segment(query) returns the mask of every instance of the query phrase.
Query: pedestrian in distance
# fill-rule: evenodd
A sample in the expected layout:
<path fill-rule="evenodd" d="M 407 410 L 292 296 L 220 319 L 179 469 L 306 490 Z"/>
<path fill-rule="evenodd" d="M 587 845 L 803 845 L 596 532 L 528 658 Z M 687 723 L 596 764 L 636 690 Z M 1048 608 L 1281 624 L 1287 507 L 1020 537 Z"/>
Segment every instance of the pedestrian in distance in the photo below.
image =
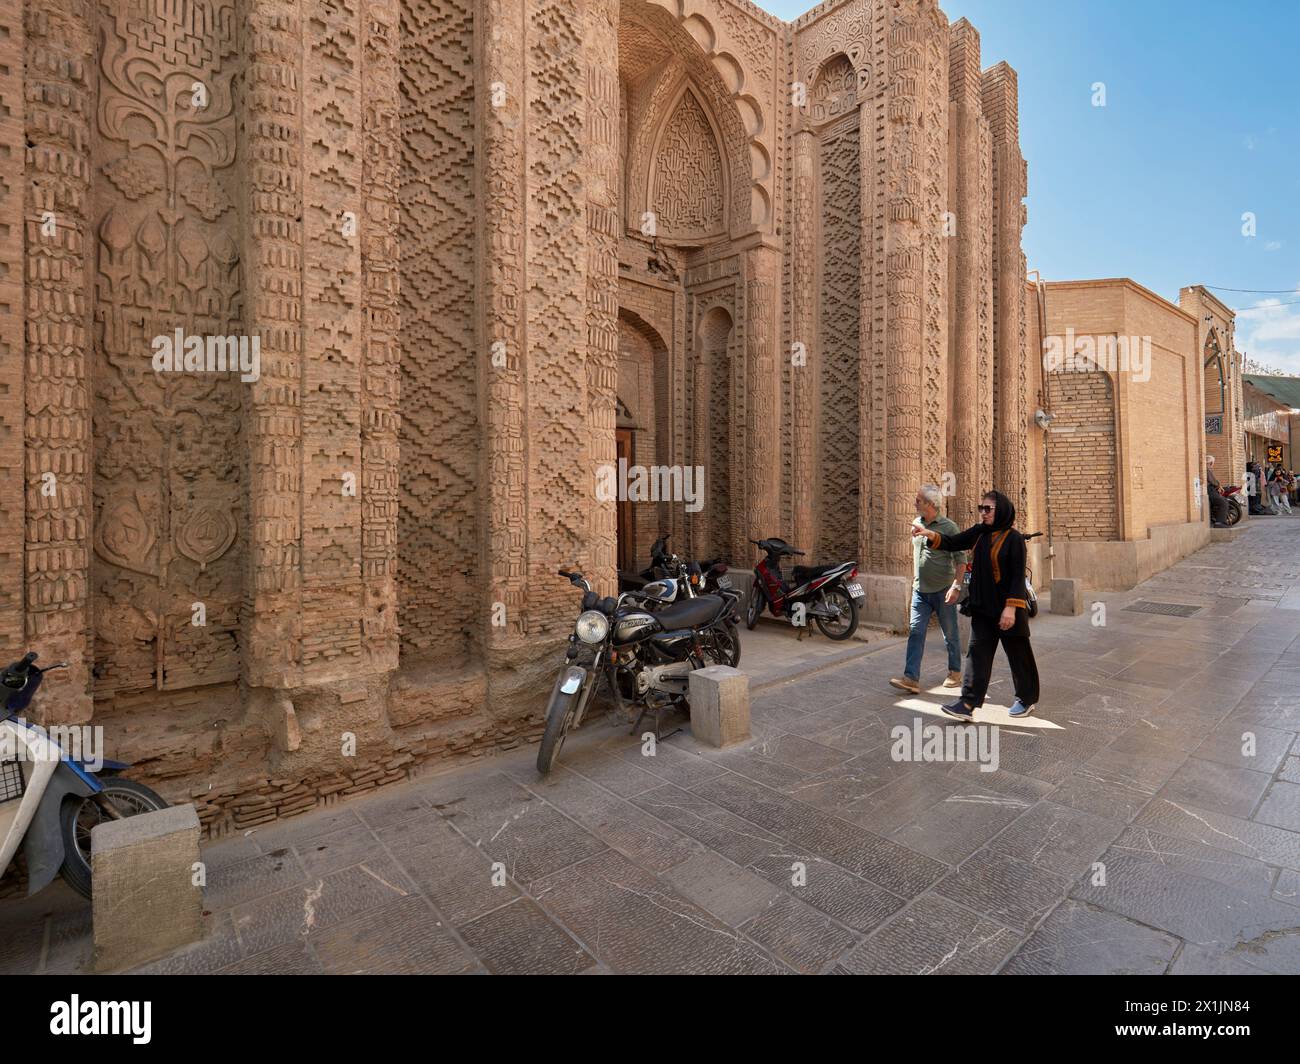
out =
<path fill-rule="evenodd" d="M 1288 514 L 1292 512 L 1291 505 L 1283 472 L 1280 467 L 1275 469 L 1270 484 L 1270 494 L 1275 508 Z"/>

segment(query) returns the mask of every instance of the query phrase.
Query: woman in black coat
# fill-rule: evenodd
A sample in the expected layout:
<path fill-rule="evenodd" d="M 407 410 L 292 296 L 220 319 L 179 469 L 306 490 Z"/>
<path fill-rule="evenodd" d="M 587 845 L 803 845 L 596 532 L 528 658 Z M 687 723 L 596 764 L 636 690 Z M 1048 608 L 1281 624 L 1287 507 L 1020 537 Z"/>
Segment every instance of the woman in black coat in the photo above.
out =
<path fill-rule="evenodd" d="M 969 609 L 971 632 L 960 699 L 941 707 L 948 716 L 972 721 L 975 710 L 982 706 L 988 688 L 995 651 L 1000 641 L 1012 672 L 1016 700 L 1009 712 L 1013 718 L 1031 715 L 1039 697 L 1039 679 L 1031 644 L 1027 612 L 1026 567 L 1026 547 L 1023 535 L 1014 528 L 1015 510 L 1011 501 L 999 492 L 990 491 L 981 499 L 979 523 L 956 535 L 946 535 L 914 525 L 912 535 L 925 535 L 933 548 L 949 551 L 971 551 Z"/>

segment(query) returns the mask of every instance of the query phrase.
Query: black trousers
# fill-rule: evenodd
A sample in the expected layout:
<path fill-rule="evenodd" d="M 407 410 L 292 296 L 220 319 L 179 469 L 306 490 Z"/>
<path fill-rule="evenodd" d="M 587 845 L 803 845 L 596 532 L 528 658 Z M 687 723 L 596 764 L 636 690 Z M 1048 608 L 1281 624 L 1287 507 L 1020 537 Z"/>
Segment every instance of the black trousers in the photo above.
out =
<path fill-rule="evenodd" d="M 1220 494 L 1211 492 L 1208 496 L 1212 522 L 1217 523 L 1226 523 L 1229 506 L 1228 500 Z"/>
<path fill-rule="evenodd" d="M 1028 619 L 1023 610 L 1017 610 L 1017 622 L 1011 629 L 1004 631 L 999 628 L 998 618 L 975 614 L 971 616 L 971 636 L 963 676 L 962 700 L 974 709 L 982 706 L 989 685 L 995 652 L 999 644 L 1003 646 L 1012 673 L 1015 696 L 1026 706 L 1034 706 L 1039 700 L 1039 678 L 1030 640 Z"/>

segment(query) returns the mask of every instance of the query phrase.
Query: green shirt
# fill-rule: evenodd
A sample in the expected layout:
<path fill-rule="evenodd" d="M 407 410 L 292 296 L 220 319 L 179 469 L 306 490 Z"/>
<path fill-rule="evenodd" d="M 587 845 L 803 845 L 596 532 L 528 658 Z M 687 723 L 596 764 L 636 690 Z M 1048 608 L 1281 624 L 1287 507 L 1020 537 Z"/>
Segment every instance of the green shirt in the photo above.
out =
<path fill-rule="evenodd" d="M 966 564 L 966 552 L 951 552 L 931 547 L 927 538 L 919 535 L 913 538 L 914 558 L 914 588 L 925 594 L 943 590 L 952 585 L 957 566 Z M 961 531 L 955 523 L 944 515 L 937 515 L 934 521 L 924 524 L 926 528 L 947 535 L 955 535 Z"/>

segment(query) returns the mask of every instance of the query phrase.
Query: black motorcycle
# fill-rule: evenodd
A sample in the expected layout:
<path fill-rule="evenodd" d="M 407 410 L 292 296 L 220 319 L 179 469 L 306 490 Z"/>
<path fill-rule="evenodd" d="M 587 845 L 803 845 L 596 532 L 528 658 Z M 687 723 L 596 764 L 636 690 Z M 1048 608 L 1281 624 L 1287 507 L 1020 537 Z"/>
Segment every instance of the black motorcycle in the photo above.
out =
<path fill-rule="evenodd" d="M 651 567 L 640 574 L 645 582 L 633 592 L 652 610 L 667 604 L 704 595 L 714 595 L 726 600 L 729 608 L 724 615 L 726 627 L 714 626 L 708 636 L 714 647 L 716 661 L 738 668 L 741 654 L 738 632 L 740 617 L 740 593 L 734 589 L 725 564 L 716 559 L 703 562 L 686 561 L 667 549 L 669 534 L 663 534 L 653 544 L 651 550 Z"/>
<path fill-rule="evenodd" d="M 719 638 L 735 608 L 723 597 L 704 595 L 650 608 L 642 592 L 625 592 L 617 598 L 598 596 L 581 573 L 559 570 L 559 574 L 583 592 L 581 611 L 569 640 L 565 660 L 550 697 L 537 762 L 538 771 L 546 775 L 554 765 L 568 732 L 582 723 L 598 684 L 604 680 L 620 712 L 630 704 L 640 710 L 631 731 L 635 734 L 648 714 L 655 717 L 655 735 L 661 738 L 663 712 L 686 705 L 690 672 L 714 664 L 728 664 L 719 648 Z"/>

